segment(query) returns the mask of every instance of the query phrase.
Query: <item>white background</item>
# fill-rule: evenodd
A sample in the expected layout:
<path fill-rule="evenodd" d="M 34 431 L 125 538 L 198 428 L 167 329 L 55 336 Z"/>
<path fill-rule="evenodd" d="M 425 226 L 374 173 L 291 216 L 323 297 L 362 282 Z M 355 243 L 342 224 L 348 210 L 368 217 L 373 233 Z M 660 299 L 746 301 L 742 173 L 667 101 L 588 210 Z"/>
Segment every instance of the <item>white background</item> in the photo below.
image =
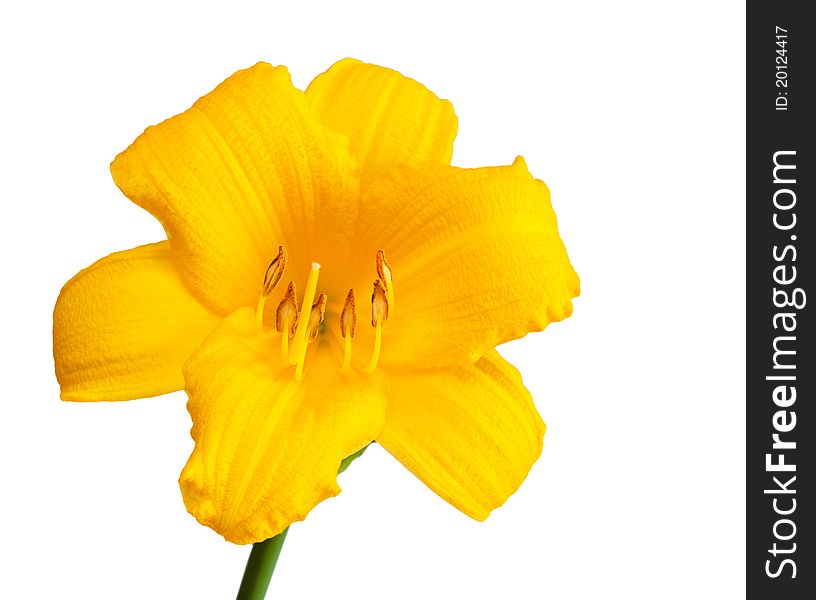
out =
<path fill-rule="evenodd" d="M 120 194 L 109 177 L 108 162 L 148 125 L 182 111 L 232 72 L 261 60 L 287 65 L 300 88 L 340 57 L 351 56 L 399 69 L 453 102 L 460 120 L 453 163 L 464 166 L 506 164 L 522 153 L 534 174 L 549 184 L 562 235 L 583 284 L 573 318 L 501 349 L 520 368 L 548 426 L 543 455 L 519 491 L 485 523 L 474 522 L 440 500 L 379 447 L 371 450 L 340 479 L 344 491 L 292 528 L 271 587 L 269 598 L 738 598 L 744 595 L 744 3 L 538 2 L 523 3 L 363 2 L 192 3 L 186 8 L 142 0 L 126 8 L 71 0 L 4 8 L 0 20 L 0 168 L 2 175 L 0 368 L 2 373 L 0 516 L 0 598 L 233 598 L 250 548 L 229 544 L 185 513 L 176 480 L 192 446 L 184 393 L 125 404 L 68 404 L 59 402 L 51 355 L 51 312 L 61 285 L 77 271 L 105 254 L 163 238 L 160 226 Z"/>

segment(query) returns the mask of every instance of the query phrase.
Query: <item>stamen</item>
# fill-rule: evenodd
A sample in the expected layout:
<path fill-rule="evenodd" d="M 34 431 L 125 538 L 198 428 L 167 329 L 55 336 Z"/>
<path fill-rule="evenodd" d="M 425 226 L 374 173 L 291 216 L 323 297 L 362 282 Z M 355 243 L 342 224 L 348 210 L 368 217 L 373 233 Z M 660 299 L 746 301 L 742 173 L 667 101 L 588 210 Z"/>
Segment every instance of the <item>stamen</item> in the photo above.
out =
<path fill-rule="evenodd" d="M 256 314 L 255 319 L 256 327 L 260 333 L 263 333 L 263 326 L 264 312 L 266 300 L 266 295 L 261 294 L 258 301 L 256 309 Z"/>
<path fill-rule="evenodd" d="M 372 373 L 377 367 L 381 350 L 382 340 L 382 324 L 376 325 L 374 347 L 369 364 L 363 371 L 366 373 Z"/>
<path fill-rule="evenodd" d="M 286 294 L 279 304 L 276 311 L 276 329 L 281 335 L 281 362 L 283 366 L 289 366 L 289 338 L 294 335 L 298 317 L 296 290 L 295 282 L 290 282 L 287 288 Z"/>
<path fill-rule="evenodd" d="M 276 311 L 276 330 L 280 333 L 287 329 L 287 337 L 294 335 L 298 315 L 296 291 L 296 285 L 292 280 L 288 285 L 286 293 L 284 297 L 279 304 Z"/>
<path fill-rule="evenodd" d="M 309 324 L 309 342 L 313 341 L 319 332 L 319 327 L 325 317 L 325 313 L 327 300 L 327 296 L 325 293 L 321 293 L 316 302 L 312 306 Z"/>
<path fill-rule="evenodd" d="M 283 246 L 279 246 L 278 256 L 272 261 L 268 267 L 264 277 L 263 288 L 263 293 L 265 296 L 269 296 L 280 280 L 284 272 L 287 259 L 287 252 Z"/>
<path fill-rule="evenodd" d="M 344 354 L 342 370 L 346 371 L 350 368 L 351 360 L 351 348 L 352 342 L 356 329 L 357 316 L 356 315 L 356 300 L 354 290 L 350 289 L 346 297 L 343 309 L 340 315 L 340 326 L 341 334 L 344 339 Z"/>
<path fill-rule="evenodd" d="M 382 329 L 388 317 L 389 307 L 387 296 L 381 280 L 374 281 L 374 287 L 372 295 L 372 324 L 375 328 L 375 336 L 374 347 L 369 364 L 363 371 L 369 373 L 373 372 L 377 366 L 381 350 L 382 340 Z"/>
<path fill-rule="evenodd" d="M 263 330 L 264 311 L 266 300 L 281 279 L 285 269 L 287 257 L 287 252 L 283 246 L 279 246 L 278 254 L 269 265 L 265 273 L 262 287 L 262 291 L 257 304 L 256 311 L 256 327 L 262 334 Z"/>
<path fill-rule="evenodd" d="M 389 316 L 389 303 L 382 281 L 379 280 L 374 282 L 374 286 L 372 296 L 372 326 L 383 325 Z"/>
<path fill-rule="evenodd" d="M 289 355 L 289 364 L 298 364 L 305 356 L 307 348 L 306 335 L 310 319 L 306 318 L 298 318 L 297 324 L 292 344 Z M 305 311 L 310 311 L 315 296 L 320 267 L 319 263 L 312 263 L 304 294 L 301 310 L 299 314 L 310 314 Z"/>
<path fill-rule="evenodd" d="M 281 366 L 285 368 L 289 366 L 289 336 L 287 332 L 284 332 L 281 336 L 280 358 Z M 286 323 L 288 327 L 288 319 Z"/>
<path fill-rule="evenodd" d="M 344 353 L 342 367 L 342 371 L 347 371 L 350 369 L 352 352 L 352 340 L 351 336 L 344 338 Z"/>
<path fill-rule="evenodd" d="M 378 275 L 384 286 L 390 309 L 393 310 L 394 304 L 394 296 L 392 270 L 386 261 L 384 250 L 380 249 L 377 253 L 376 258 L 376 268 Z"/>

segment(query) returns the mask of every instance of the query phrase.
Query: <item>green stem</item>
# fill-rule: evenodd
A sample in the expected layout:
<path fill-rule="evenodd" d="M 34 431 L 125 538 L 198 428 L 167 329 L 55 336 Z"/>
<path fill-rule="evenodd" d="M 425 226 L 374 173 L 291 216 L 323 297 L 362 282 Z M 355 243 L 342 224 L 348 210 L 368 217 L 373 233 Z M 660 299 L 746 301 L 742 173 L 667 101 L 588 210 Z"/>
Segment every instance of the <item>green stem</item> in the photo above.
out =
<path fill-rule="evenodd" d="M 254 544 L 247 563 L 242 581 L 237 596 L 237 600 L 264 600 L 269 583 L 273 573 L 285 539 L 288 532 L 288 528 L 277 536 Z"/>
<path fill-rule="evenodd" d="M 289 528 L 276 536 L 254 544 L 248 560 L 236 600 L 264 600 L 268 587 Z M 353 461 L 363 454 L 367 446 L 357 452 L 343 459 L 338 470 L 338 474 L 346 470 Z"/>
<path fill-rule="evenodd" d="M 364 453 L 368 446 L 366 446 L 361 449 L 355 453 L 347 457 L 341 461 L 341 464 L 338 470 L 338 474 L 343 473 L 350 465 L 354 460 L 358 458 Z"/>

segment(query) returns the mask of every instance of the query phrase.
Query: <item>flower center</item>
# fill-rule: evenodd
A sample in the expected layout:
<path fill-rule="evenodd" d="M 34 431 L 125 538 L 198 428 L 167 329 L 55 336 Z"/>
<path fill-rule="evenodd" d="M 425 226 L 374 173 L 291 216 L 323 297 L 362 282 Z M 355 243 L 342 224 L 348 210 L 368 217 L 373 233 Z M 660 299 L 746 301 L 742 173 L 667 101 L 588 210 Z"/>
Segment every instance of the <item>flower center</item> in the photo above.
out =
<path fill-rule="evenodd" d="M 324 292 L 317 295 L 320 264 L 312 262 L 300 310 L 298 308 L 295 282 L 290 280 L 285 294 L 278 304 L 275 315 L 276 331 L 280 336 L 280 359 L 282 368 L 294 366 L 295 379 L 299 381 L 304 378 L 304 367 L 310 346 L 320 332 L 326 329 L 324 322 L 328 297 Z M 368 365 L 360 369 L 364 373 L 372 373 L 378 365 L 382 344 L 382 329 L 394 307 L 394 294 L 392 274 L 382 249 L 376 253 L 375 265 L 378 278 L 374 281 L 371 302 L 372 310 L 371 324 L 374 329 L 374 345 Z M 287 250 L 280 245 L 277 257 L 271 262 L 265 273 L 256 312 L 256 323 L 259 334 L 266 335 L 264 327 L 264 311 L 267 300 L 283 277 L 287 259 Z M 357 322 L 355 289 L 351 288 L 348 292 L 339 319 L 339 332 L 343 342 L 343 359 L 340 369 L 347 371 L 352 367 L 352 343 L 356 330 Z"/>

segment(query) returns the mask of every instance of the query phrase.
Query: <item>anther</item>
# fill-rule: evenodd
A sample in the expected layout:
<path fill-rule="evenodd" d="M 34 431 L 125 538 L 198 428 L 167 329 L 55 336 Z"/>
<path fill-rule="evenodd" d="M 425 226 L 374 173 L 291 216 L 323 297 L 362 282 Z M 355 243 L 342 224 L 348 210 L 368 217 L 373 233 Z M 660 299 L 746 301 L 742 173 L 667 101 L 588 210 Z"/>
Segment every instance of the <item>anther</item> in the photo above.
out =
<path fill-rule="evenodd" d="M 316 302 L 312 305 L 309 323 L 309 342 L 312 342 L 316 337 L 319 332 L 319 327 L 325 316 L 327 297 L 326 293 L 321 293 Z"/>
<path fill-rule="evenodd" d="M 372 326 L 383 326 L 389 315 L 389 302 L 383 282 L 377 279 L 374 283 L 372 298 Z"/>
<path fill-rule="evenodd" d="M 343 308 L 340 315 L 340 327 L 342 338 L 353 338 L 355 334 L 356 330 L 357 317 L 356 312 L 356 299 L 354 290 L 351 288 L 347 294 Z"/>
<path fill-rule="evenodd" d="M 344 355 L 342 368 L 344 371 L 350 369 L 351 359 L 351 345 L 356 329 L 357 316 L 356 315 L 356 300 L 354 290 L 350 289 L 346 297 L 344 305 L 339 318 L 341 334 L 344 339 Z"/>
<path fill-rule="evenodd" d="M 392 271 L 386 260 L 384 250 L 380 249 L 377 253 L 376 258 L 376 268 L 378 276 L 384 287 L 389 305 L 392 311 L 394 304 L 394 295 Z"/>
<path fill-rule="evenodd" d="M 263 287 L 263 296 L 269 296 L 280 280 L 283 275 L 285 269 L 287 257 L 287 252 L 283 246 L 279 246 L 278 255 L 269 265 L 264 276 Z"/>
<path fill-rule="evenodd" d="M 276 311 L 276 328 L 277 332 L 282 333 L 286 329 L 286 337 L 290 337 L 294 335 L 298 316 L 296 289 L 296 284 L 292 280 L 288 285 L 286 294 L 279 304 Z"/>
<path fill-rule="evenodd" d="M 279 304 L 276 311 L 276 329 L 281 335 L 281 362 L 283 366 L 289 366 L 289 338 L 294 335 L 298 319 L 298 313 L 296 291 L 296 287 L 294 282 L 290 282 L 287 288 L 286 294 Z"/>
<path fill-rule="evenodd" d="M 381 350 L 382 340 L 382 329 L 388 317 L 389 307 L 387 296 L 381 280 L 375 281 L 372 296 L 372 324 L 375 328 L 375 334 L 374 347 L 369 364 L 363 371 L 367 373 L 373 372 L 377 366 Z"/>
<path fill-rule="evenodd" d="M 283 275 L 286 266 L 287 252 L 283 246 L 279 246 L 278 254 L 268 266 L 264 276 L 261 294 L 258 301 L 256 311 L 256 325 L 259 331 L 263 333 L 263 325 L 264 311 L 266 300 L 278 283 Z"/>

